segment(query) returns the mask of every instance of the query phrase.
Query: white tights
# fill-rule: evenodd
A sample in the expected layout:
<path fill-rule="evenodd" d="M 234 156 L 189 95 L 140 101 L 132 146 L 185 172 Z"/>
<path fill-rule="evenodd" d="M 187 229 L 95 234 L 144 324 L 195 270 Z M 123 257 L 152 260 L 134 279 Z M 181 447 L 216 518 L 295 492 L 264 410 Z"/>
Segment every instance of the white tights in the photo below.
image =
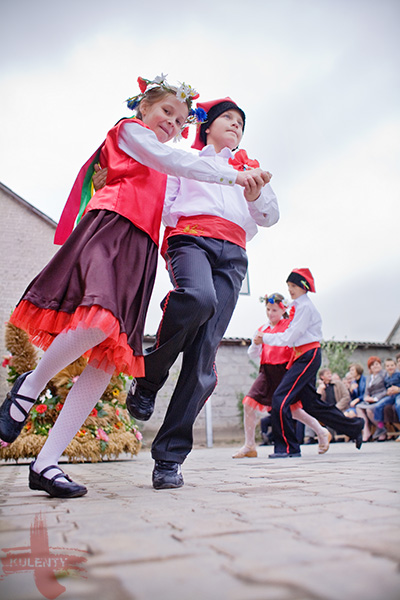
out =
<path fill-rule="evenodd" d="M 34 470 L 39 473 L 46 467 L 50 465 L 57 465 L 59 458 L 87 418 L 104 392 L 111 379 L 111 375 L 105 372 L 100 369 L 96 369 L 88 364 L 71 389 L 64 403 L 64 405 L 48 437 L 33 466 Z M 45 473 L 45 477 L 50 478 L 59 471 L 52 469 Z"/>
<path fill-rule="evenodd" d="M 39 472 L 49 465 L 56 464 L 63 452 L 80 428 L 104 392 L 111 378 L 112 374 L 87 365 L 67 396 L 63 407 L 46 441 L 34 464 L 34 471 Z M 20 388 L 19 393 L 33 399 L 37 398 L 48 382 L 59 372 L 81 356 L 88 350 L 101 343 L 107 337 L 102 330 L 78 328 L 58 335 L 44 354 L 36 368 L 25 380 Z M 15 420 L 22 421 L 23 415 L 13 404 L 10 413 Z M 18 400 L 28 412 L 32 408 L 32 404 L 22 400 Z M 45 477 L 51 478 L 58 470 L 53 469 L 46 473 Z"/>
<path fill-rule="evenodd" d="M 244 452 L 255 449 L 256 445 L 255 440 L 255 431 L 258 420 L 257 410 L 247 404 L 244 404 L 244 422 L 245 442 L 243 447 L 239 450 Z M 326 438 L 327 430 L 321 426 L 317 419 L 308 414 L 304 409 L 298 408 L 292 411 L 292 417 L 304 424 L 309 426 L 317 435 L 319 442 L 323 443 Z"/>

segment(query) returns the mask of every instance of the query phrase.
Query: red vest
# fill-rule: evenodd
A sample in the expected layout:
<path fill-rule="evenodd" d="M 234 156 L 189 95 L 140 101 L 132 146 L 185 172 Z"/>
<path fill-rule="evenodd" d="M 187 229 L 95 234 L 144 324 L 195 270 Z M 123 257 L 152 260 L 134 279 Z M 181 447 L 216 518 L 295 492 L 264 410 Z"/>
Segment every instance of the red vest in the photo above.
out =
<path fill-rule="evenodd" d="M 271 346 L 264 344 L 262 345 L 261 364 L 282 364 L 288 362 L 292 355 L 292 348 L 277 346 Z M 284 332 L 288 327 L 291 321 L 291 319 L 282 318 L 275 327 L 268 326 L 267 328 L 261 327 L 258 329 L 263 333 L 277 333 Z"/>
<path fill-rule="evenodd" d="M 118 147 L 118 131 L 126 119 L 123 119 L 109 131 L 100 156 L 100 163 L 103 168 L 108 167 L 107 181 L 106 186 L 95 193 L 88 205 L 86 211 L 97 209 L 105 209 L 116 212 L 128 219 L 136 226 L 148 234 L 158 246 L 159 234 L 167 180 L 167 176 L 136 161 Z M 136 123 L 147 128 L 145 124 L 135 119 Z"/>

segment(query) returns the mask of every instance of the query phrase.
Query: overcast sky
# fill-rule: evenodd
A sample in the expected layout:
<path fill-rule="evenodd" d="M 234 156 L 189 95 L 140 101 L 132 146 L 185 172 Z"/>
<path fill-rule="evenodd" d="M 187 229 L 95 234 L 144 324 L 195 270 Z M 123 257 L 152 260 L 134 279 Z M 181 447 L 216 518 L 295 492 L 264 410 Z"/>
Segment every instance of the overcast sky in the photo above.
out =
<path fill-rule="evenodd" d="M 109 128 L 121 117 L 130 115 L 123 101 L 138 92 L 136 80 L 139 75 L 151 79 L 164 72 L 170 82 L 185 81 L 197 88 L 203 101 L 229 95 L 247 112 L 246 130 L 241 146 L 273 174 L 272 186 L 278 197 L 281 213 L 279 224 L 263 230 L 248 244 L 250 295 L 241 297 L 226 336 L 249 338 L 266 317 L 258 296 L 277 291 L 287 294 L 285 279 L 293 267 L 309 267 L 315 276 L 317 293 L 311 297 L 322 314 L 324 339 L 384 342 L 400 315 L 399 172 L 400 147 L 399 42 L 400 2 L 393 0 L 269 0 L 180 2 L 147 2 L 88 0 L 2 0 L 0 7 L 0 182 L 57 221 L 79 168 L 103 140 Z M 145 332 L 154 334 L 161 314 L 158 305 L 170 285 L 161 261 Z"/>

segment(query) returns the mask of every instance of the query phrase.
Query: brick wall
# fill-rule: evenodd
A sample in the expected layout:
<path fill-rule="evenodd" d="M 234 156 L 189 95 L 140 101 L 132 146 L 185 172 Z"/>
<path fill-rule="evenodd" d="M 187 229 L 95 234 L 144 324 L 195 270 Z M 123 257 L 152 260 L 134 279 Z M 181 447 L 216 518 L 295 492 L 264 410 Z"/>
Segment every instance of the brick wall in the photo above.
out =
<path fill-rule="evenodd" d="M 0 356 L 5 355 L 4 336 L 5 323 L 8 319 L 13 309 L 27 286 L 33 278 L 50 259 L 58 248 L 52 244 L 56 225 L 50 218 L 48 218 L 0 183 L 0 209 L 1 213 L 0 228 L 0 254 L 1 258 L 0 267 Z M 1 400 L 9 389 L 6 380 L 6 369 L 0 368 L 0 386 Z"/>

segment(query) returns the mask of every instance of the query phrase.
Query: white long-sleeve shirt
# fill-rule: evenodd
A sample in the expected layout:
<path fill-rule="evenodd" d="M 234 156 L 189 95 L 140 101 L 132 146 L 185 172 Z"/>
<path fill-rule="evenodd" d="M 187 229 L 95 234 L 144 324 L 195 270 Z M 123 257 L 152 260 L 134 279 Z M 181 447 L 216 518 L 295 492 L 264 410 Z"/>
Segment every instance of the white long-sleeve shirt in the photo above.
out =
<path fill-rule="evenodd" d="M 220 217 L 236 224 L 246 231 L 246 241 L 252 239 L 257 232 L 257 225 L 268 227 L 273 225 L 279 220 L 279 211 L 277 199 L 269 183 L 263 187 L 259 198 L 253 202 L 247 202 L 244 196 L 243 188 L 238 185 L 228 186 L 211 185 L 183 177 L 168 177 L 166 196 L 164 205 L 163 222 L 165 226 L 175 227 L 180 217 L 187 217 L 199 215 L 211 215 Z M 198 155 L 214 164 L 217 170 L 228 167 L 228 159 L 234 156 L 227 147 L 217 154 L 212 144 L 202 149 Z"/>
<path fill-rule="evenodd" d="M 226 186 L 234 187 L 237 176 L 237 171 L 227 164 L 217 164 L 210 160 L 182 150 L 173 148 L 160 142 L 153 131 L 140 125 L 134 121 L 127 120 L 121 125 L 119 136 L 118 145 L 124 152 L 139 162 L 162 173 L 175 176 L 192 178 L 209 183 L 216 183 Z"/>
<path fill-rule="evenodd" d="M 314 342 L 320 342 L 322 338 L 322 320 L 319 313 L 306 293 L 302 295 L 293 302 L 295 309 L 294 317 L 286 331 L 279 333 L 273 334 L 263 333 L 263 343 L 273 346 L 283 346 L 296 347 Z"/>

